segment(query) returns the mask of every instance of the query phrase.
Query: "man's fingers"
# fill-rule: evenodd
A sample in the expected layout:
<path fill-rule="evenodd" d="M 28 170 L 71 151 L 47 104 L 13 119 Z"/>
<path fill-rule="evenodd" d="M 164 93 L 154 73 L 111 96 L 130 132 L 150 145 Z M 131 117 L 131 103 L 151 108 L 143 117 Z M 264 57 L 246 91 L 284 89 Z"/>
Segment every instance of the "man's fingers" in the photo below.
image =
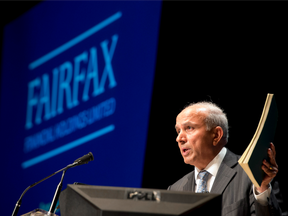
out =
<path fill-rule="evenodd" d="M 276 156 L 276 150 L 274 145 L 271 141 L 270 146 L 271 150 L 272 149 L 274 156 L 275 158 Z"/>
<path fill-rule="evenodd" d="M 276 159 L 275 158 L 276 154 L 275 147 L 271 142 L 272 145 L 269 146 L 272 148 L 268 148 L 268 155 L 270 159 L 270 164 L 273 166 L 277 166 Z"/>
<path fill-rule="evenodd" d="M 270 159 L 270 163 L 273 164 L 277 163 L 276 162 L 273 151 L 270 147 L 268 150 L 268 155 Z"/>
<path fill-rule="evenodd" d="M 276 163 L 276 166 L 274 166 L 265 160 L 264 159 L 262 168 L 265 173 L 269 176 L 271 176 L 275 177 L 278 172 L 278 167 Z"/>
<path fill-rule="evenodd" d="M 266 161 L 268 160 L 263 160 L 262 170 L 266 173 L 266 176 L 265 176 L 261 185 L 261 188 L 263 184 L 265 186 L 267 185 L 271 182 L 273 178 L 275 178 L 278 172 L 278 166 L 276 162 L 275 155 L 276 157 L 276 152 L 275 147 L 273 143 L 270 143 L 270 148 L 268 148 L 268 152 L 269 160 L 270 162 Z"/>

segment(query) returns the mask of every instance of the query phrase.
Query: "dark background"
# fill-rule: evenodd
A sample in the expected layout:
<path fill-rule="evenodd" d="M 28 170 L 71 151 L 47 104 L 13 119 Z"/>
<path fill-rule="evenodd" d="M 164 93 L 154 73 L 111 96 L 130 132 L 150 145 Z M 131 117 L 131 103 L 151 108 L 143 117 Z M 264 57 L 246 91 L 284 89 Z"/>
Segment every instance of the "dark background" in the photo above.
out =
<path fill-rule="evenodd" d="M 285 169 L 287 153 L 286 124 L 288 116 L 286 109 L 287 104 L 287 68 L 288 36 L 287 29 L 288 15 L 285 9 L 288 5 L 283 2 L 179 2 L 163 1 L 159 38 L 157 60 L 146 154 L 142 187 L 165 189 L 194 168 L 184 164 L 176 142 L 176 133 L 174 128 L 176 116 L 188 102 L 196 102 L 201 100 L 212 101 L 222 107 L 227 114 L 230 127 L 230 138 L 226 147 L 235 153 L 241 155 L 249 143 L 257 127 L 263 108 L 267 93 L 274 93 L 277 101 L 279 113 L 278 126 L 274 142 L 277 150 L 277 162 L 279 166 L 279 172 L 276 178 L 280 184 L 280 188 L 286 202 L 288 195 L 288 189 L 285 179 Z M 37 1 L 25 2 L 0 2 L 0 23 L 1 27 L 0 40 L 2 41 L 3 26 L 19 16 L 37 4 Z M 15 197 L 15 203 L 18 196 Z"/>

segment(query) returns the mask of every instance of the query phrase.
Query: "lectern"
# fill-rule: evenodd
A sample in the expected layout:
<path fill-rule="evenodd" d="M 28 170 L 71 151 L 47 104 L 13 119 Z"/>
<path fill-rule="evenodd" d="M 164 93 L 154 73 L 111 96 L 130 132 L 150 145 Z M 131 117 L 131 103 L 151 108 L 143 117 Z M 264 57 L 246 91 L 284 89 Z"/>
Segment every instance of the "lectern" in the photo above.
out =
<path fill-rule="evenodd" d="M 221 215 L 221 195 L 219 194 L 203 193 L 201 194 L 189 192 L 181 192 L 153 189 L 131 188 L 94 186 L 86 185 L 67 185 L 67 187 L 60 195 L 60 208 L 61 216 L 139 216 L 183 215 L 211 215 L 216 216 Z"/>

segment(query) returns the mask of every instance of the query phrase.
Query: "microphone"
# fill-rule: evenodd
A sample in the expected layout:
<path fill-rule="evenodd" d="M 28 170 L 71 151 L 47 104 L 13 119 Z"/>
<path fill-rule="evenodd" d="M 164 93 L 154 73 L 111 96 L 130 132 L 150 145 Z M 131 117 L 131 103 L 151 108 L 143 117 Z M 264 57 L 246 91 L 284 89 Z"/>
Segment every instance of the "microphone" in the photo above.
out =
<path fill-rule="evenodd" d="M 94 158 L 92 152 L 89 152 L 89 153 L 75 160 L 74 163 L 78 163 L 78 165 L 87 164 L 89 162 L 94 160 Z"/>
<path fill-rule="evenodd" d="M 41 180 L 32 184 L 33 185 L 28 186 L 21 195 L 15 206 L 12 216 L 16 216 L 18 212 L 22 202 L 22 199 L 25 193 L 31 188 L 35 186 L 45 180 L 49 178 L 62 171 L 64 171 L 63 172 L 60 183 L 59 184 L 54 195 L 52 203 L 49 210 L 50 214 L 54 210 L 59 197 L 62 186 L 62 184 L 65 173 L 68 169 L 79 165 L 86 164 L 90 161 L 93 161 L 94 159 L 93 155 L 90 151 L 89 153 L 75 160 L 73 164 L 68 165 L 60 170 L 57 171 L 48 176 Z"/>
<path fill-rule="evenodd" d="M 69 167 L 69 168 L 84 164 L 88 164 L 87 163 L 94 160 L 94 158 L 92 152 L 89 152 L 89 153 L 75 160 L 73 164 L 68 165 Z"/>
<path fill-rule="evenodd" d="M 89 153 L 75 160 L 73 164 L 67 166 L 67 169 L 64 170 L 59 184 L 58 185 L 53 198 L 50 208 L 48 212 L 49 213 L 53 213 L 55 209 L 56 205 L 60 195 L 62 187 L 62 183 L 64 178 L 64 176 L 68 168 L 74 167 L 79 165 L 86 164 L 90 161 L 93 161 L 94 159 L 92 152 L 89 152 Z"/>

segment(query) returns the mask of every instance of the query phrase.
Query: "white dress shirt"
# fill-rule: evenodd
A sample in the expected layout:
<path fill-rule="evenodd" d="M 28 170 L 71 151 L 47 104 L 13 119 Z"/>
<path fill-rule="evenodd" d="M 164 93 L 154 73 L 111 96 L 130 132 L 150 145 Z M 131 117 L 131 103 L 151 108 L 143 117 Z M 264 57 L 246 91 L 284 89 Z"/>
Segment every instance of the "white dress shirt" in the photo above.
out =
<path fill-rule="evenodd" d="M 209 173 L 208 179 L 207 182 L 207 190 L 210 192 L 212 188 L 214 181 L 220 166 L 227 152 L 227 150 L 224 146 L 222 149 L 214 159 L 208 164 L 204 170 L 208 171 Z M 261 205 L 267 205 L 268 203 L 267 198 L 270 197 L 271 189 L 272 191 L 271 185 L 269 185 L 269 189 L 259 194 L 254 185 L 253 186 L 253 192 L 256 199 Z M 200 179 L 198 176 L 198 173 L 202 170 L 199 170 L 196 166 L 195 169 L 195 183 L 196 181 L 195 191 L 197 191 Z"/>

